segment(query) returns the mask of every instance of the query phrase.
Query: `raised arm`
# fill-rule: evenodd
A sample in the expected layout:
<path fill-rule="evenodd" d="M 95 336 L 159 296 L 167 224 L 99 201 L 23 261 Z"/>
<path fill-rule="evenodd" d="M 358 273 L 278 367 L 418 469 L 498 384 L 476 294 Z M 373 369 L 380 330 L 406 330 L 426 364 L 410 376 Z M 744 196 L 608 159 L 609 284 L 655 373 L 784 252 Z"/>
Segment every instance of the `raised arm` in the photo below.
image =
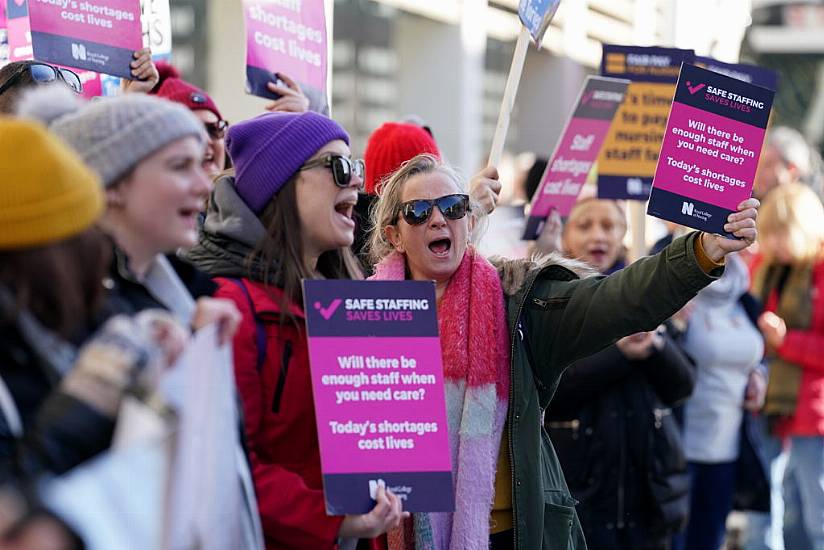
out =
<path fill-rule="evenodd" d="M 641 259 L 623 270 L 608 277 L 562 280 L 545 270 L 538 276 L 526 297 L 522 322 L 527 333 L 531 354 L 535 359 L 538 375 L 551 384 L 562 370 L 575 360 L 593 354 L 620 338 L 634 333 L 653 330 L 664 321 L 679 310 L 699 291 L 722 273 L 722 263 L 726 254 L 746 248 L 756 239 L 755 220 L 759 203 L 754 198 L 739 204 L 739 211 L 731 215 L 725 229 L 740 239 L 736 240 L 695 232 L 675 240 L 658 255 Z"/>

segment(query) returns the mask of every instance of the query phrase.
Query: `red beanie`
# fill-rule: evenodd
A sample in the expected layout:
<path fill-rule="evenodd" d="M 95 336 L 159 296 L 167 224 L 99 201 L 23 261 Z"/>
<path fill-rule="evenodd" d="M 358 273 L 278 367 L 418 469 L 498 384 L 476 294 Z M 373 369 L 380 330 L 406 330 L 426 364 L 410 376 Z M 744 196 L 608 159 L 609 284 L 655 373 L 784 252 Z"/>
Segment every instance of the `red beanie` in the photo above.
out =
<path fill-rule="evenodd" d="M 160 76 L 159 82 L 150 93 L 181 104 L 192 110 L 208 110 L 215 114 L 219 120 L 223 118 L 214 102 L 206 92 L 180 78 L 180 73 L 175 67 L 165 61 L 157 61 L 156 66 Z"/>
<path fill-rule="evenodd" d="M 421 127 L 413 124 L 389 122 L 384 124 L 372 133 L 366 145 L 365 158 L 366 171 L 365 176 L 365 192 L 374 195 L 380 193 L 380 185 L 384 179 L 392 175 L 405 162 L 410 160 L 419 154 L 428 153 L 440 158 L 440 152 L 436 143 L 431 135 Z"/>

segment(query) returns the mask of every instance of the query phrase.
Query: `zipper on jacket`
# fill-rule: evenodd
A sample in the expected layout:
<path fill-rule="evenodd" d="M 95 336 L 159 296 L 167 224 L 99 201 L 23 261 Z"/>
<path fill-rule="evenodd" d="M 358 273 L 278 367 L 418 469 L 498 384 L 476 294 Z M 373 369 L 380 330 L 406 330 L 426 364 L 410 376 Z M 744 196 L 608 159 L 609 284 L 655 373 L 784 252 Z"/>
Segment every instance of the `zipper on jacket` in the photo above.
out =
<path fill-rule="evenodd" d="M 672 414 L 672 410 L 669 408 L 656 408 L 653 410 L 654 420 L 654 424 L 656 429 L 661 429 L 664 418 Z"/>
<path fill-rule="evenodd" d="M 281 401 L 288 369 L 292 354 L 292 341 L 286 340 L 282 353 L 280 372 L 276 388 L 272 405 L 272 413 L 278 413 L 279 411 Z"/>
<path fill-rule="evenodd" d="M 515 470 L 513 436 L 513 421 L 512 408 L 508 406 L 509 410 L 507 426 L 509 431 L 508 448 L 510 462 L 511 484 L 513 495 L 513 505 L 512 509 L 513 521 L 513 530 L 514 550 L 518 550 L 517 506 Z M 514 399 L 514 390 L 515 368 L 514 358 L 515 356 L 515 333 L 513 333 L 511 339 L 510 372 L 509 397 L 509 403 L 512 404 Z M 522 308 L 520 305 L 517 319 L 516 331 L 520 333 L 520 316 Z"/>
<path fill-rule="evenodd" d="M 515 470 L 513 434 L 513 409 L 512 405 L 514 398 L 515 362 L 516 337 L 520 334 L 523 341 L 523 333 L 521 330 L 521 316 L 523 312 L 526 299 L 531 292 L 537 278 L 536 275 L 530 282 L 526 290 L 525 299 L 519 303 L 516 318 L 515 316 L 516 323 L 511 335 L 510 372 L 509 399 L 509 411 L 507 417 L 507 423 L 509 431 L 509 452 L 511 477 L 513 496 L 513 529 L 514 549 L 519 550 L 518 541 L 518 537 L 519 531 L 517 517 L 517 507 Z"/>

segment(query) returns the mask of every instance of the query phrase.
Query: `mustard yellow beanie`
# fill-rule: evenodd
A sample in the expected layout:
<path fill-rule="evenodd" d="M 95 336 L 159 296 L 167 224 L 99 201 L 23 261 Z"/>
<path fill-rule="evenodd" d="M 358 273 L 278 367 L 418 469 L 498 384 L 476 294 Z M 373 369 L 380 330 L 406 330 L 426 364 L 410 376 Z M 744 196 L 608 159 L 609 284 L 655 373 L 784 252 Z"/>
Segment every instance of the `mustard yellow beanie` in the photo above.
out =
<path fill-rule="evenodd" d="M 97 176 L 85 166 L 76 154 L 39 124 L 8 118 L 0 118 L 0 249 L 15 249 L 45 245 L 79 234 L 93 224 L 102 213 L 104 205 L 102 186 Z"/>

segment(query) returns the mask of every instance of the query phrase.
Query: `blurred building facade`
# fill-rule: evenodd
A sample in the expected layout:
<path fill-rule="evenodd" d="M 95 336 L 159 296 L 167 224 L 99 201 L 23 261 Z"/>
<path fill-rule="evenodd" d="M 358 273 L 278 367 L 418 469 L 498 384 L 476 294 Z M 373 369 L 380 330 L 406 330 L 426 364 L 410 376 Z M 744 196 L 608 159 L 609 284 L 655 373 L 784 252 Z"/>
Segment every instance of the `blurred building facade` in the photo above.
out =
<path fill-rule="evenodd" d="M 742 55 L 747 59 L 780 72 L 780 80 L 774 108 L 774 123 L 790 125 L 802 131 L 810 141 L 818 146 L 820 150 L 824 147 L 824 0 L 753 0 L 752 13 L 753 24 L 748 28 L 742 48 Z"/>
<path fill-rule="evenodd" d="M 517 0 L 325 0 L 332 14 L 331 32 L 333 36 L 331 83 L 332 114 L 353 134 L 353 151 L 361 154 L 367 135 L 383 122 L 415 114 L 427 122 L 449 160 L 468 173 L 482 164 L 492 137 L 518 31 Z M 585 76 L 598 70 L 602 42 L 687 47 L 727 62 L 737 62 L 746 27 L 750 24 L 751 0 L 564 0 L 540 49 L 530 48 L 506 149 L 513 154 L 528 151 L 549 155 Z M 240 0 L 171 0 L 175 33 L 175 60 L 187 75 L 211 92 L 229 120 L 238 120 L 259 113 L 265 101 L 244 94 L 245 43 Z"/>

